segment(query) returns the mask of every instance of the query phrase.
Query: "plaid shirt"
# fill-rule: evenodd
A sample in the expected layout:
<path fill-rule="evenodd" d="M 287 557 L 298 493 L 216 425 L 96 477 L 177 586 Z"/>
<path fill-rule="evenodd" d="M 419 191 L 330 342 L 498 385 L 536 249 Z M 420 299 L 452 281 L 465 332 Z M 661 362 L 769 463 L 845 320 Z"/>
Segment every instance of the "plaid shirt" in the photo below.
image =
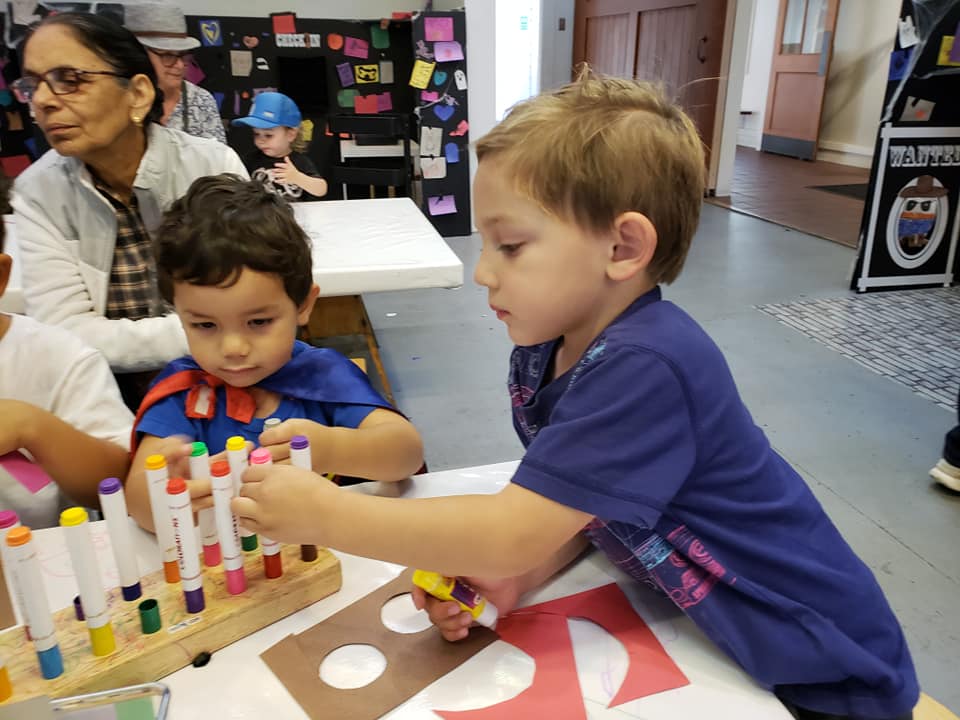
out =
<path fill-rule="evenodd" d="M 98 179 L 94 177 L 95 186 L 114 208 L 117 221 L 117 234 L 107 296 L 105 316 L 110 319 L 125 319 L 136 320 L 163 315 L 169 312 L 157 289 L 152 242 L 138 211 L 136 194 L 131 195 L 129 204 L 125 204 L 119 199 Z"/>

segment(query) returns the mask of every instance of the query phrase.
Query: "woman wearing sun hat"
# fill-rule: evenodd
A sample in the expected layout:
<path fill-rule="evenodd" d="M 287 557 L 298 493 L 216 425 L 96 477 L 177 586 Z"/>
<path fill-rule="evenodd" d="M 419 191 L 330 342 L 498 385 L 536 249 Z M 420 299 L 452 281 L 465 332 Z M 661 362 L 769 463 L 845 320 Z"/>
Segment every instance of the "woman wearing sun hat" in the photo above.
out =
<path fill-rule="evenodd" d="M 163 116 L 160 122 L 168 127 L 199 137 L 208 137 L 226 143 L 225 130 L 214 98 L 209 92 L 185 80 L 186 55 L 201 45 L 200 41 L 187 35 L 185 18 L 181 9 L 167 2 L 152 2 L 125 5 L 125 26 L 134 33 L 144 47 L 156 71 L 159 87 L 163 94 Z"/>

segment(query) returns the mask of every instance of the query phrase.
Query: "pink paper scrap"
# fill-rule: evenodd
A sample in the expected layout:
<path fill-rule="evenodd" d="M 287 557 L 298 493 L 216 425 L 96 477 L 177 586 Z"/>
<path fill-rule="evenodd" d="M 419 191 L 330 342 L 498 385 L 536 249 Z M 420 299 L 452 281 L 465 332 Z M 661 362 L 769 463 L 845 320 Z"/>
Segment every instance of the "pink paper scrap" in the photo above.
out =
<path fill-rule="evenodd" d="M 369 52 L 369 44 L 366 40 L 350 37 L 345 37 L 344 55 L 364 59 L 368 58 Z"/>
<path fill-rule="evenodd" d="M 464 58 L 462 47 L 459 42 L 453 41 L 435 42 L 434 49 L 435 57 L 437 62 L 447 62 L 463 60 Z"/>
<path fill-rule="evenodd" d="M 428 211 L 433 216 L 453 214 L 457 212 L 456 204 L 454 195 L 444 195 L 442 196 L 436 196 L 428 197 Z"/>
<path fill-rule="evenodd" d="M 31 493 L 35 494 L 52 482 L 51 478 L 47 474 L 40 466 L 29 460 L 19 451 L 14 451 L 0 457 L 0 466 L 12 477 Z"/>
<path fill-rule="evenodd" d="M 424 22 L 425 36 L 426 41 L 430 42 L 441 41 L 452 41 L 454 36 L 453 21 L 453 17 L 427 17 Z"/>

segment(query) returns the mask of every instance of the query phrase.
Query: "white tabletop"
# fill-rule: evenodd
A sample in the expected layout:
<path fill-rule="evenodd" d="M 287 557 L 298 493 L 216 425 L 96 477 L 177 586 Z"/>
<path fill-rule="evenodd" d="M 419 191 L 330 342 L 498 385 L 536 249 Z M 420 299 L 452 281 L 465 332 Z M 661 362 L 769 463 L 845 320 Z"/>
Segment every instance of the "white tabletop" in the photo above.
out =
<path fill-rule="evenodd" d="M 323 296 L 348 295 L 382 291 L 456 287 L 463 283 L 463 264 L 412 200 L 405 198 L 394 198 L 307 202 L 294 204 L 296 217 L 310 238 L 313 246 L 313 274 Z M 13 272 L 5 294 L 0 300 L 0 312 L 25 312 L 15 235 L 15 224 L 12 216 L 6 216 L 6 252 L 13 257 Z"/>
<path fill-rule="evenodd" d="M 591 553 L 524 600 L 522 604 L 541 602 L 618 581 L 643 619 L 689 679 L 690 685 L 626 703 L 613 710 L 605 709 L 626 673 L 626 653 L 621 644 L 590 622 L 570 620 L 579 678 L 589 718 L 634 718 L 646 720 L 705 717 L 715 720 L 791 720 L 791 716 L 770 693 L 760 688 L 713 645 L 670 601 L 625 578 L 599 553 Z M 342 564 L 343 586 L 338 592 L 215 653 L 210 663 L 202 668 L 187 667 L 161 680 L 172 689 L 171 720 L 205 720 L 211 717 L 258 720 L 268 717 L 290 719 L 307 717 L 258 655 L 291 633 L 300 633 L 394 578 L 402 567 L 336 552 Z M 535 667 L 531 658 L 513 646 L 499 640 L 385 716 L 393 720 L 437 720 L 431 709 L 463 710 L 483 707 L 509 699 L 530 685 Z M 389 496 L 417 497 L 498 491 L 509 479 L 517 463 L 513 462 L 423 475 L 400 484 L 372 483 L 351 488 L 357 491 Z M 49 598 L 55 609 L 68 606 L 76 592 L 60 528 L 37 531 Z M 143 572 L 160 569 L 153 537 L 137 529 L 134 540 Z M 106 584 L 118 579 L 108 542 L 96 542 Z M 93 523 L 94 534 L 107 540 L 105 523 Z M 347 667 L 337 668 L 339 677 L 352 671 Z M 408 622 L 415 622 L 411 604 Z"/>

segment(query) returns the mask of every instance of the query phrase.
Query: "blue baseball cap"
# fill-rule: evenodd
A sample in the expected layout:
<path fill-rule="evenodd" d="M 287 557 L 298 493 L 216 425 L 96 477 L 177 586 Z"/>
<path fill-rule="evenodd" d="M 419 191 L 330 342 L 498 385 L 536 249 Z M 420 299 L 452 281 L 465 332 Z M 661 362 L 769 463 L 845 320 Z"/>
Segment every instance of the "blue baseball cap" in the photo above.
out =
<path fill-rule="evenodd" d="M 263 129 L 281 126 L 295 128 L 300 126 L 302 118 L 300 111 L 294 101 L 284 94 L 275 92 L 264 92 L 255 96 L 254 101 L 248 116 L 234 119 L 231 124 L 235 126 L 242 125 Z"/>

